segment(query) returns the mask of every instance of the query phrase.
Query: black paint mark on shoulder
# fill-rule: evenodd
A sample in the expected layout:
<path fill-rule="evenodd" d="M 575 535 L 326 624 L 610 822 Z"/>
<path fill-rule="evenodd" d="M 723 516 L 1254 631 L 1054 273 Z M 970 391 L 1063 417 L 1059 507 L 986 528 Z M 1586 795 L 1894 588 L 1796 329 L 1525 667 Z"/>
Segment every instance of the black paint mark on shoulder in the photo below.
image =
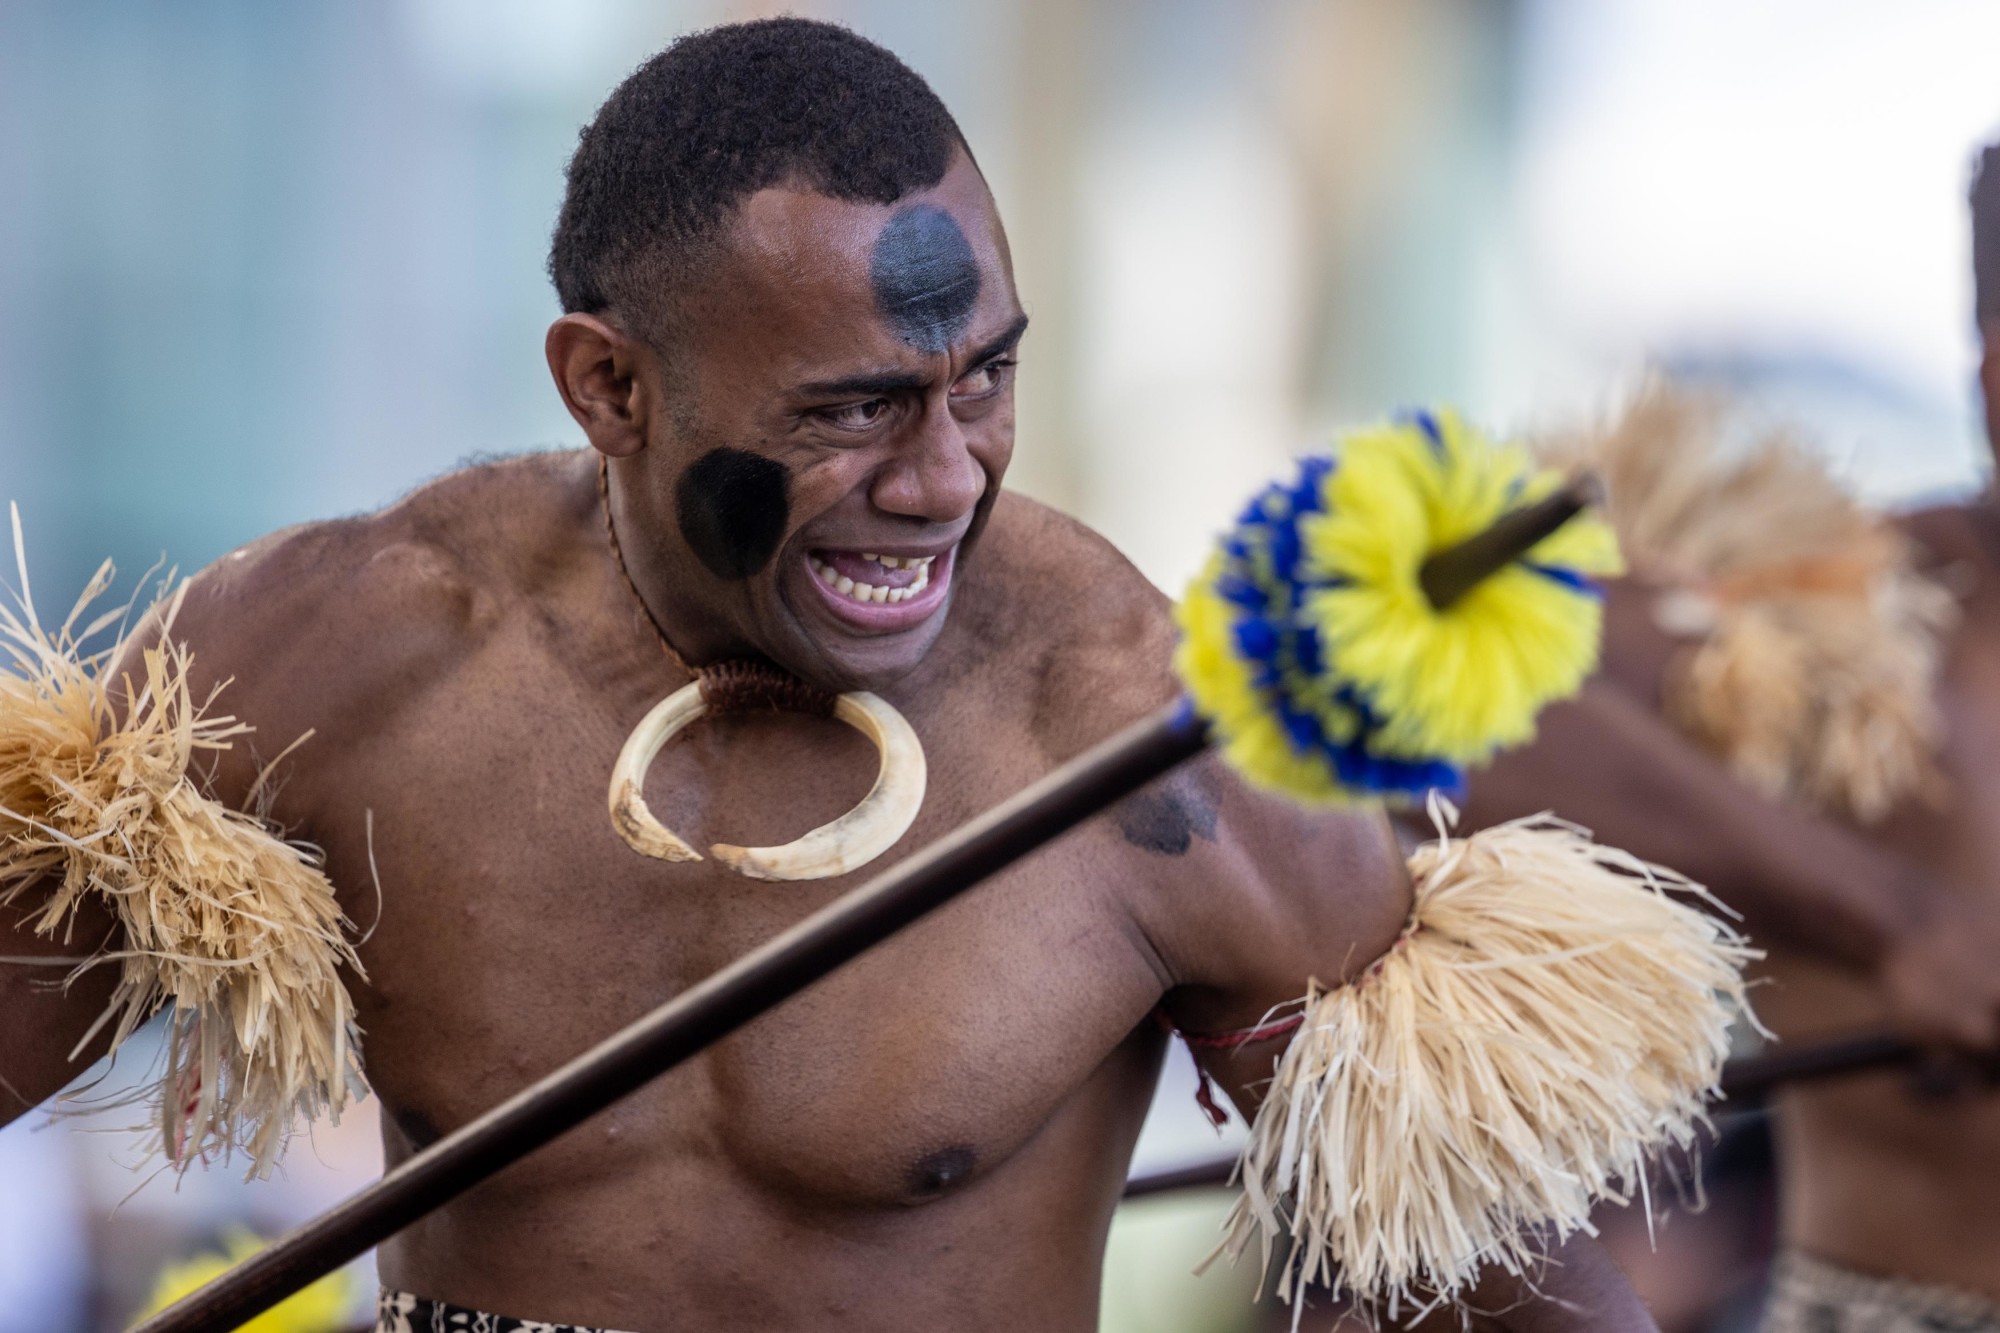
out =
<path fill-rule="evenodd" d="M 928 353 L 942 353 L 965 331 L 981 287 L 980 272 L 970 244 L 954 218 L 944 210 L 931 204 L 915 204 L 894 212 L 878 237 L 872 251 L 870 277 L 878 306 L 900 339 Z"/>
<path fill-rule="evenodd" d="M 977 1152 L 970 1146 L 961 1144 L 946 1147 L 921 1158 L 911 1169 L 908 1182 L 912 1194 L 919 1200 L 928 1200 L 942 1195 L 969 1179 L 977 1165 Z"/>
<path fill-rule="evenodd" d="M 1159 855 L 1178 856 L 1186 854 L 1196 837 L 1215 842 L 1220 800 L 1217 779 L 1207 768 L 1196 768 L 1173 775 L 1127 797 L 1114 808 L 1114 818 L 1121 834 L 1130 844 Z"/>
<path fill-rule="evenodd" d="M 677 515 L 687 545 L 710 571 L 725 579 L 744 580 L 761 571 L 775 553 L 784 536 L 789 516 L 789 472 L 781 463 L 744 450 L 722 447 L 704 454 L 683 473 L 676 487 Z"/>

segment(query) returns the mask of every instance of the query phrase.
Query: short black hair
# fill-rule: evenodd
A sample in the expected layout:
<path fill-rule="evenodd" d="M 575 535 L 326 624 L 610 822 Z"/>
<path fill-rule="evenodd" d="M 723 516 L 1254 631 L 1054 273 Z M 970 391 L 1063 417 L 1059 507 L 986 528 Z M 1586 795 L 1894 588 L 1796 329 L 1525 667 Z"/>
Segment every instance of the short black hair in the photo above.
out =
<path fill-rule="evenodd" d="M 2000 142 L 1985 147 L 1979 156 L 1970 192 L 1976 318 L 1984 328 L 2000 321 Z"/>
<path fill-rule="evenodd" d="M 584 129 L 567 172 L 567 190 L 552 241 L 548 268 L 564 311 L 598 313 L 615 309 L 642 324 L 635 332 L 655 337 L 694 256 L 718 238 L 738 206 L 757 190 L 792 183 L 841 199 L 887 204 L 940 182 L 965 140 L 946 107 L 924 80 L 888 50 L 839 25 L 797 18 L 778 18 L 721 26 L 681 38 L 623 81 Z"/>

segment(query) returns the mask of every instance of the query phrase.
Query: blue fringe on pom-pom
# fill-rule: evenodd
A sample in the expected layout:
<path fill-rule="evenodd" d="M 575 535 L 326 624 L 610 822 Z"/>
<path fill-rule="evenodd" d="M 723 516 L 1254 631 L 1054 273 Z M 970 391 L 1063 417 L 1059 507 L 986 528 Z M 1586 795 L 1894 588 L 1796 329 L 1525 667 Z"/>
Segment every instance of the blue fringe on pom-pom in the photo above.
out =
<path fill-rule="evenodd" d="M 1595 663 L 1602 611 L 1597 577 L 1620 572 L 1615 540 L 1599 518 L 1582 515 L 1443 610 L 1432 606 L 1421 589 L 1422 562 L 1561 484 L 1517 446 L 1491 445 L 1450 412 L 1413 412 L 1393 423 L 1344 436 L 1337 455 L 1302 459 L 1295 478 L 1259 492 L 1191 586 L 1177 614 L 1184 634 L 1177 667 L 1196 704 L 1211 721 L 1230 761 L 1251 780 L 1309 801 L 1340 802 L 1373 795 L 1410 801 L 1432 790 L 1463 793 L 1465 767 L 1532 736 L 1534 715 L 1545 703 L 1574 691 Z"/>
<path fill-rule="evenodd" d="M 1369 745 L 1383 724 L 1354 686 L 1327 679 L 1319 631 L 1302 613 L 1306 598 L 1318 589 L 1336 586 L 1339 581 L 1315 577 L 1307 568 L 1299 522 L 1304 516 L 1324 512 L 1323 483 L 1337 465 L 1331 456 L 1303 458 L 1296 481 L 1272 484 L 1246 507 L 1223 547 L 1226 565 L 1214 588 L 1236 611 L 1232 639 L 1237 653 L 1251 669 L 1251 677 L 1297 753 L 1316 756 L 1348 790 L 1416 798 L 1433 789 L 1463 794 L 1464 770 L 1446 762 L 1397 760 L 1375 753 Z"/>

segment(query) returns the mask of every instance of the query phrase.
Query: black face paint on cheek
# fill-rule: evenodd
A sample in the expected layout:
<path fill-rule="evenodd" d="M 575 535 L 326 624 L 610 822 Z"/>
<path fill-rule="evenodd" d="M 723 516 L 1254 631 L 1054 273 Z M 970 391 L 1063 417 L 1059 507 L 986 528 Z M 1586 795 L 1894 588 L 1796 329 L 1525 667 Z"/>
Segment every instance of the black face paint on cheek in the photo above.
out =
<path fill-rule="evenodd" d="M 1120 802 L 1114 809 L 1114 818 L 1121 835 L 1134 846 L 1161 856 L 1184 856 L 1197 836 L 1207 841 L 1215 841 L 1220 797 L 1212 774 L 1197 769 L 1142 790 Z"/>
<path fill-rule="evenodd" d="M 870 279 L 878 306 L 900 339 L 928 353 L 942 353 L 966 328 L 980 291 L 981 277 L 971 246 L 952 215 L 933 205 L 916 203 L 893 214 L 878 237 L 871 255 Z"/>
<path fill-rule="evenodd" d="M 746 579 L 762 570 L 782 543 L 789 517 L 789 471 L 777 462 L 743 450 L 724 447 L 707 452 L 685 471 L 676 486 L 677 515 L 686 543 L 705 566 L 719 577 L 734 580 Z"/>

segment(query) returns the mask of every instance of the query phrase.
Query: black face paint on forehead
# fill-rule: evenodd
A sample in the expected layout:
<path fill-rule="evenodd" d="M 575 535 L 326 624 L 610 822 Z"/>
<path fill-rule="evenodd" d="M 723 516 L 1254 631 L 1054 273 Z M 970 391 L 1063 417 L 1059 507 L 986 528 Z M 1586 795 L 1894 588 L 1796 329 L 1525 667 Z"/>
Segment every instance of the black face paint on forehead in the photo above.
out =
<path fill-rule="evenodd" d="M 677 514 L 683 535 L 692 551 L 710 571 L 725 579 L 742 580 L 759 572 L 772 558 L 783 538 L 789 517 L 789 473 L 783 465 L 748 451 L 724 447 L 705 453 L 683 473 L 676 487 Z"/>
<path fill-rule="evenodd" d="M 971 245 L 951 214 L 931 204 L 915 204 L 894 212 L 876 240 L 871 256 L 870 279 L 878 306 L 900 339 L 928 353 L 943 353 L 967 327 L 982 284 Z"/>

